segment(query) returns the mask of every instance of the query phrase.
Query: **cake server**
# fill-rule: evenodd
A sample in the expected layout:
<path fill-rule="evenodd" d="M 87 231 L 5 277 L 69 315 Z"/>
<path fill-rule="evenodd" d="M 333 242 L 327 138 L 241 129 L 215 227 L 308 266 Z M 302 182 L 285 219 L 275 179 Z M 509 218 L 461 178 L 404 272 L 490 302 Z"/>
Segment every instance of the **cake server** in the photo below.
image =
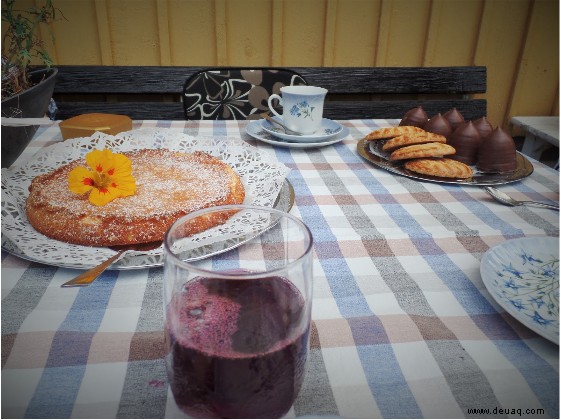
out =
<path fill-rule="evenodd" d="M 126 245 L 111 247 L 110 248 L 119 252 L 98 265 L 79 275 L 67 282 L 61 285 L 61 287 L 75 287 L 86 286 L 93 282 L 98 277 L 112 264 L 121 258 L 126 252 L 134 250 L 135 251 L 147 251 L 155 249 L 162 245 L 162 241 L 156 241 L 147 243 L 131 245 Z"/>

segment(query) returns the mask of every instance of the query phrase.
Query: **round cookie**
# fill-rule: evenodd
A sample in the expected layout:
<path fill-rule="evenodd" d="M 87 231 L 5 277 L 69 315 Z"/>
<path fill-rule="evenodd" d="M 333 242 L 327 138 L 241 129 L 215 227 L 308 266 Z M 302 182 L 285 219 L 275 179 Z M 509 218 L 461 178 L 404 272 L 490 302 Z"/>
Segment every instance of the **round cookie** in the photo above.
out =
<path fill-rule="evenodd" d="M 365 140 L 369 141 L 374 140 L 386 139 L 408 134 L 409 135 L 422 133 L 426 132 L 424 130 L 418 127 L 414 126 L 399 126 L 395 127 L 391 127 L 378 129 L 373 131 L 365 136 Z"/>
<path fill-rule="evenodd" d="M 467 165 L 459 161 L 448 158 L 424 158 L 420 159 L 416 159 L 408 161 L 403 165 L 408 170 L 426 175 L 449 178 L 456 178 L 465 179 L 473 177 L 473 170 Z"/>
<path fill-rule="evenodd" d="M 455 154 L 456 150 L 453 147 L 447 144 L 432 142 L 430 143 L 418 144 L 400 148 L 391 153 L 390 158 L 391 161 L 408 159 L 432 157 L 438 157 Z"/>
<path fill-rule="evenodd" d="M 390 139 L 386 141 L 382 147 L 382 151 L 390 152 L 401 147 L 417 144 L 429 143 L 433 142 L 440 143 L 446 143 L 446 137 L 438 134 L 426 132 L 412 135 L 403 135 L 396 137 Z"/>

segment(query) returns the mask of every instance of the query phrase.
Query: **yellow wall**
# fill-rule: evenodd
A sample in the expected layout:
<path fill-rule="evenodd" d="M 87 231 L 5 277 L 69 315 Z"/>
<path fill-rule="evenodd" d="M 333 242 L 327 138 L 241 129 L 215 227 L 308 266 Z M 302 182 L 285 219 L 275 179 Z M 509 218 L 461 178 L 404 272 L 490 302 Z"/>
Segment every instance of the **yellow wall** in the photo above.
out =
<path fill-rule="evenodd" d="M 52 25 L 56 43 L 52 45 L 47 38 L 48 47 L 56 64 L 96 65 L 261 66 L 431 66 L 482 65 L 488 68 L 488 87 L 485 96 L 488 101 L 488 118 L 495 125 L 507 125 L 513 115 L 559 115 L 559 0 L 54 0 L 65 18 Z M 20 0 L 22 5 L 39 3 L 43 0 Z"/>

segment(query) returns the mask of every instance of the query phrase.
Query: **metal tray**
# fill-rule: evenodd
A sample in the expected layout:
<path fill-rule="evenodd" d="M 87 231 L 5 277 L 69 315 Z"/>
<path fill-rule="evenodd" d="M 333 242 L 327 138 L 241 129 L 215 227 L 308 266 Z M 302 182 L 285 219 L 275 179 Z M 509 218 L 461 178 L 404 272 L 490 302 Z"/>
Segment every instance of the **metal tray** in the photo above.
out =
<path fill-rule="evenodd" d="M 479 171 L 476 167 L 472 167 L 474 174 L 472 178 L 466 179 L 459 179 L 438 177 L 420 174 L 408 170 L 403 167 L 403 162 L 398 161 L 394 162 L 387 159 L 387 153 L 382 151 L 381 147 L 384 143 L 380 141 L 368 141 L 361 139 L 357 145 L 357 150 L 360 156 L 374 165 L 387 171 L 421 181 L 443 183 L 469 185 L 477 186 L 500 185 L 515 182 L 525 178 L 532 174 L 534 169 L 532 163 L 523 155 L 517 152 L 517 165 L 515 171 L 507 173 L 487 173 Z"/>

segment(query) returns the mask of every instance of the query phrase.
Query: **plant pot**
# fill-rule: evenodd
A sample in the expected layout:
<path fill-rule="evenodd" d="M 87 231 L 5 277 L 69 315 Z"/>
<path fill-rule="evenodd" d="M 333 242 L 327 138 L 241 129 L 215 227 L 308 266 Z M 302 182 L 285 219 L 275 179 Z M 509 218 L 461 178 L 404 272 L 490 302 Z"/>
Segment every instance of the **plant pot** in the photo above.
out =
<path fill-rule="evenodd" d="M 2 117 L 31 118 L 39 118 L 45 116 L 51 98 L 53 94 L 56 78 L 58 71 L 55 67 L 48 70 L 43 69 L 30 72 L 30 79 L 34 82 L 40 82 L 23 92 L 10 98 L 6 99 L 1 102 L 1 109 Z M 10 167 L 26 148 L 36 132 L 39 126 L 20 126 L 16 127 L 6 126 L 1 126 L 1 168 Z"/>

